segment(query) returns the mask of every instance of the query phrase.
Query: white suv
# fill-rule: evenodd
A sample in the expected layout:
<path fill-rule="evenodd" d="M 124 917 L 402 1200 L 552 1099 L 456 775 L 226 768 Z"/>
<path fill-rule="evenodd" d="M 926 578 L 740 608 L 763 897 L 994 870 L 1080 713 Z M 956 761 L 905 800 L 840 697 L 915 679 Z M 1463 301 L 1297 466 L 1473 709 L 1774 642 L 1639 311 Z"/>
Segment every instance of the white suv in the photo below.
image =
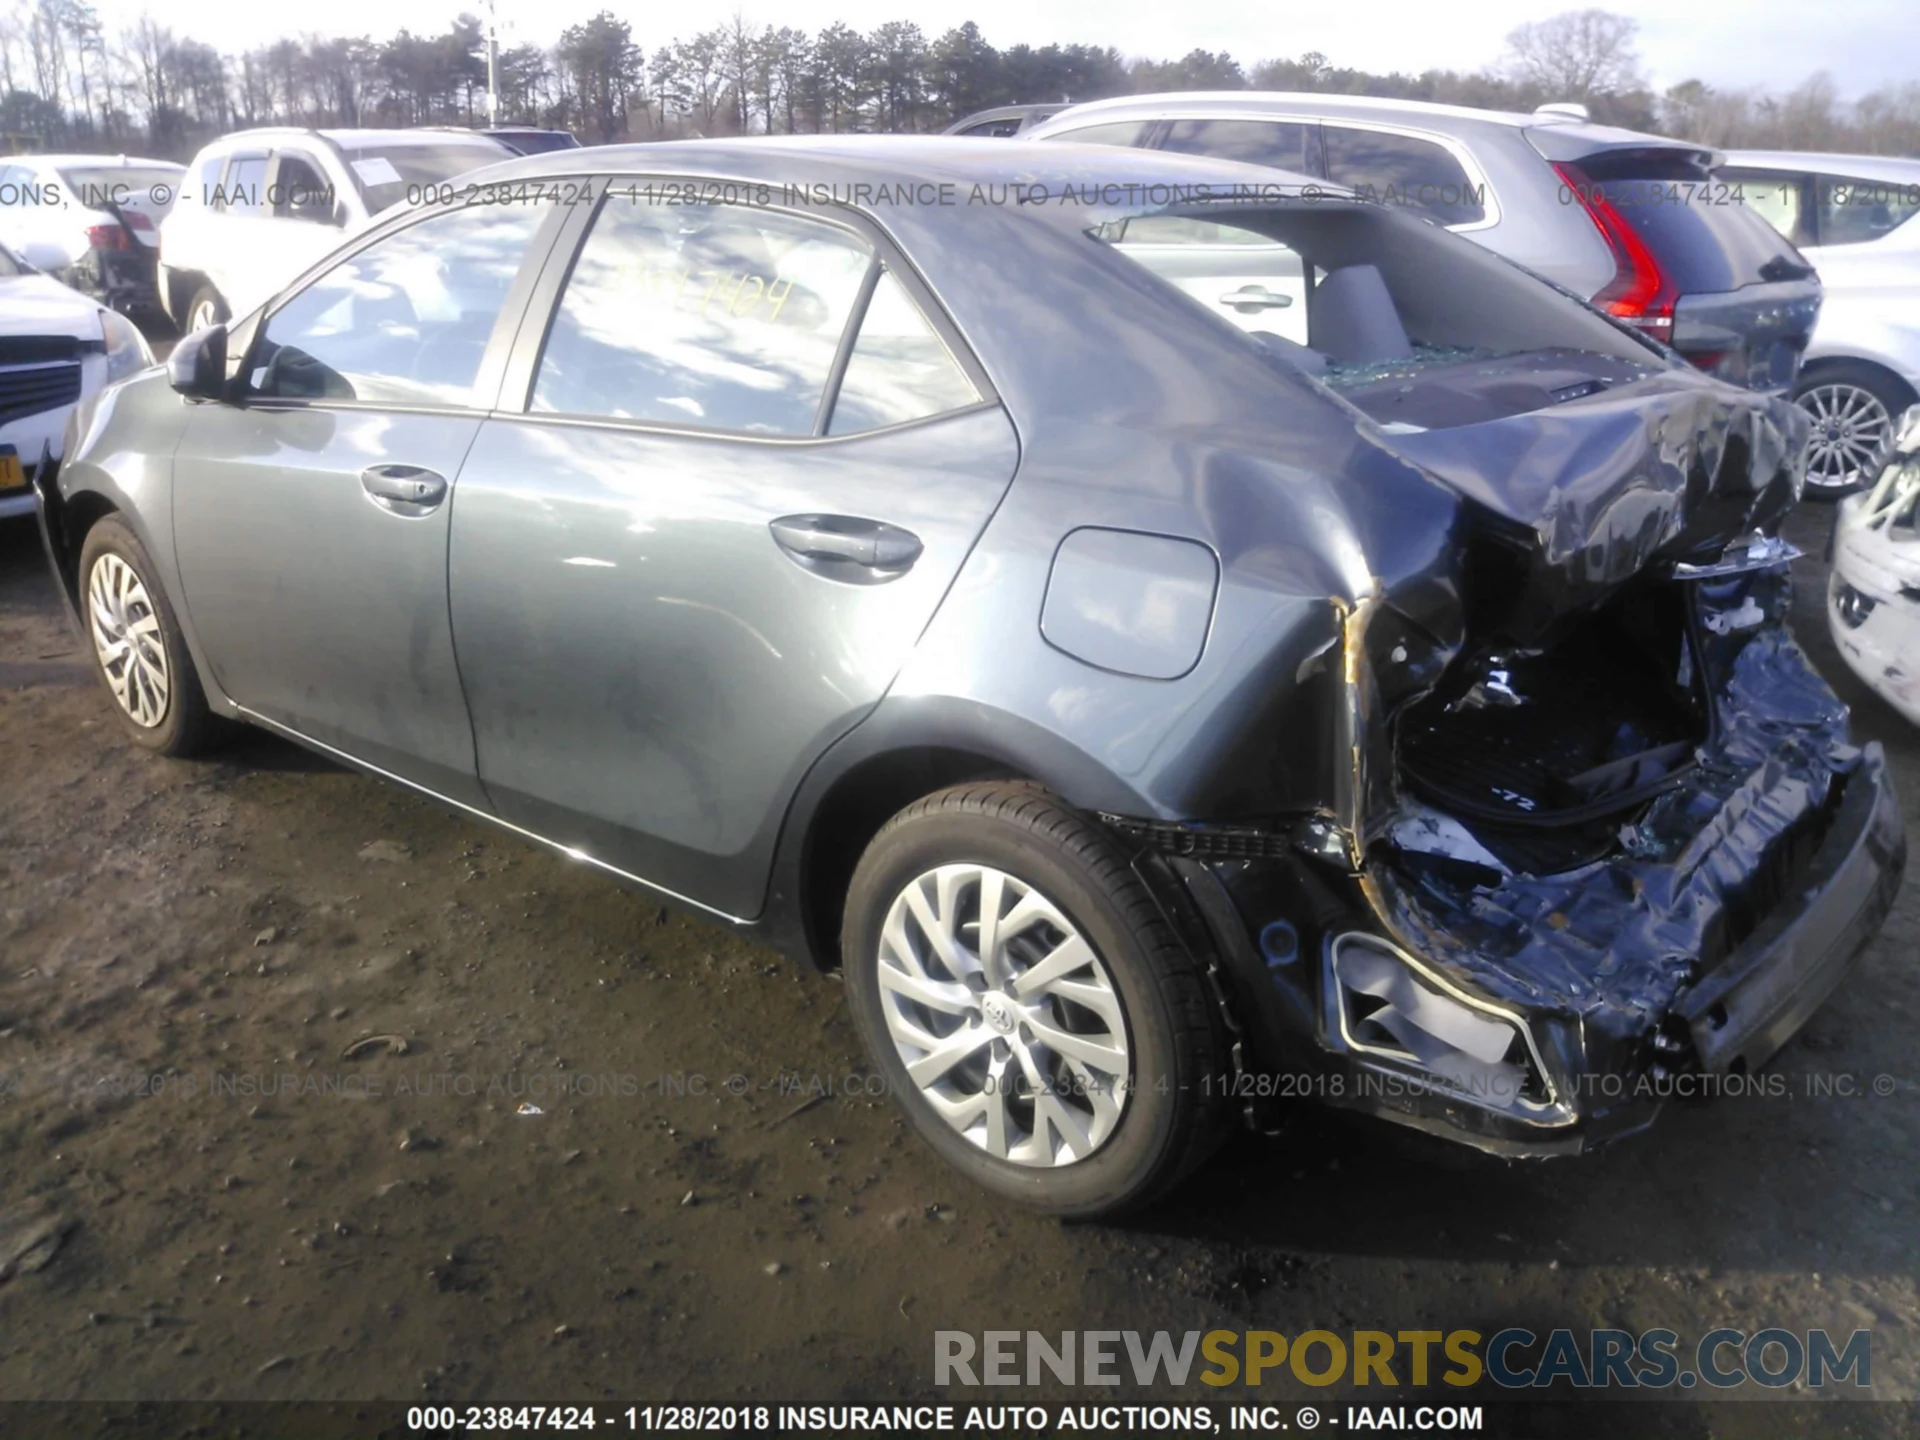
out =
<path fill-rule="evenodd" d="M 1738 185 L 1743 201 L 1793 241 L 1817 270 L 1826 295 L 1795 393 L 1814 421 L 1808 461 L 1808 494 L 1838 496 L 1873 481 L 1889 453 L 1898 417 L 1920 398 L 1920 218 L 1920 160 L 1837 154 L 1750 151 L 1729 153 L 1717 177 Z"/>
<path fill-rule="evenodd" d="M 167 313 L 188 333 L 253 309 L 339 245 L 346 235 L 388 207 L 515 153 L 496 141 L 471 132 L 439 130 L 316 130 L 287 128 L 244 131 L 222 138 L 196 154 L 174 208 L 160 228 L 160 292 Z"/>

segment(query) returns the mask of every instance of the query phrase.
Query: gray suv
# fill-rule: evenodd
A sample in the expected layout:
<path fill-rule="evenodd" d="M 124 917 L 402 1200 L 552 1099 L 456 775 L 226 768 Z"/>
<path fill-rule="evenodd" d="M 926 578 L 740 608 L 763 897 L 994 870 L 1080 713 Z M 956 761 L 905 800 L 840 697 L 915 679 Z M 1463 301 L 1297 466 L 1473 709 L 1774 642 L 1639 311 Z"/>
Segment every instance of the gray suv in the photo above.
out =
<path fill-rule="evenodd" d="M 1578 106 L 1548 106 L 1529 115 L 1363 97 L 1251 92 L 1146 95 L 1078 105 L 1025 132 L 1027 138 L 1126 145 L 1249 162 L 1320 180 L 1423 214 L 1568 289 L 1731 382 L 1768 390 L 1788 389 L 1812 331 L 1821 293 L 1813 270 L 1786 240 L 1743 206 L 1737 188 L 1714 179 L 1715 152 L 1692 143 L 1586 123 Z"/>
<path fill-rule="evenodd" d="M 203 331 L 81 410 L 67 464 L 36 479 L 46 547 L 128 738 L 158 754 L 188 755 L 244 720 L 403 785 L 841 974 L 876 1074 L 932 1149 L 1000 1195 L 1065 1215 L 1099 1215 L 1164 1192 L 1240 1120 L 1268 1127 L 1303 1099 L 1345 1106 L 1507 1154 L 1566 1154 L 1648 1124 L 1674 1082 L 1762 1065 L 1828 996 L 1892 903 L 1906 843 L 1881 753 L 1848 743 L 1845 712 L 1786 632 L 1791 586 L 1777 521 L 1797 499 L 1807 417 L 1786 400 L 1720 383 L 1508 262 L 1397 207 L 1308 192 L 1251 166 L 1114 148 L 893 137 L 813 137 L 564 150 L 491 168 L 446 202 L 382 219 L 248 317 Z"/>

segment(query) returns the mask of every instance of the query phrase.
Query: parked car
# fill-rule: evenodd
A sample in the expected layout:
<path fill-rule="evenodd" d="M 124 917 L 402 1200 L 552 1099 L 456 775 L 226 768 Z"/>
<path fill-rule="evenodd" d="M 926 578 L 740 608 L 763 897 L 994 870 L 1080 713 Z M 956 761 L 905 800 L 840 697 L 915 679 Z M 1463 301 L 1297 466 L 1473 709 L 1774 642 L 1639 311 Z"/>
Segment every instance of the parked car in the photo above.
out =
<path fill-rule="evenodd" d="M 1063 104 L 1019 104 L 994 107 L 969 114 L 947 128 L 944 134 L 992 138 L 1011 138 L 1024 133 L 1067 107 Z"/>
<path fill-rule="evenodd" d="M 179 193 L 184 167 L 165 161 L 98 155 L 15 156 L 0 163 L 0 241 L 18 254 L 27 246 L 47 246 L 41 254 L 49 274 L 120 313 L 146 318 L 156 316 L 161 308 L 156 273 L 158 228 Z"/>
<path fill-rule="evenodd" d="M 39 267 L 57 268 L 65 252 L 53 241 L 36 241 L 25 247 L 35 263 L 0 245 L 0 520 L 33 513 L 36 504 L 29 480 L 43 460 L 56 465 L 63 459 L 66 425 L 76 402 L 153 363 L 151 353 L 138 328 L 125 316 L 41 273 Z"/>
<path fill-rule="evenodd" d="M 554 150 L 580 147 L 580 141 L 568 131 L 525 127 L 494 127 L 477 132 L 495 141 L 514 153 L 522 155 L 542 153 Z"/>
<path fill-rule="evenodd" d="M 188 333 L 253 309 L 374 216 L 391 207 L 430 194 L 471 171 L 511 156 L 515 152 L 482 134 L 444 130 L 318 130 L 289 128 L 245 130 L 218 140 L 196 154 L 178 202 L 161 229 L 159 284 L 167 312 Z"/>
<path fill-rule="evenodd" d="M 1871 491 L 1841 501 L 1836 517 L 1829 594 L 1829 628 L 1843 659 L 1861 679 L 1911 721 L 1920 725 L 1920 406 L 1907 411 Z"/>
<path fill-rule="evenodd" d="M 1074 106 L 1032 130 L 1031 138 L 1137 146 L 1251 162 L 1343 186 L 1423 214 L 1567 288 L 1723 379 L 1767 391 L 1789 388 L 1813 327 L 1821 293 L 1811 267 L 1783 238 L 1728 199 L 1711 174 L 1718 155 L 1692 143 L 1587 123 L 1579 106 L 1554 105 L 1526 114 L 1363 97 L 1253 92 L 1138 96 Z"/>
<path fill-rule="evenodd" d="M 1831 498 L 1872 482 L 1888 452 L 1897 418 L 1920 398 L 1920 223 L 1920 160 L 1783 152 L 1730 151 L 1717 176 L 1737 187 L 1746 204 L 1792 241 L 1818 270 L 1825 297 L 1795 392 L 1815 422 L 1807 479 L 1808 493 Z"/>
<path fill-rule="evenodd" d="M 1788 400 L 1724 384 L 1488 251 L 1396 207 L 1274 184 L 1272 172 L 1185 156 L 1077 146 L 808 137 L 600 148 L 522 159 L 476 176 L 477 198 L 379 221 L 253 316 L 185 339 L 160 374 L 115 387 L 84 414 L 85 446 L 42 491 L 49 555 L 134 743 L 186 755 L 239 718 L 416 789 L 822 966 L 838 966 L 876 1074 L 931 1148 L 1001 1196 L 1066 1215 L 1099 1215 L 1163 1192 L 1244 1112 L 1311 1095 L 1508 1154 L 1568 1153 L 1647 1124 L 1678 1076 L 1760 1067 L 1826 997 L 1892 902 L 1906 842 L 1881 751 L 1847 743 L 1846 713 L 1786 631 L 1791 589 L 1776 523 L 1796 501 L 1807 420 Z M 1178 281 L 1238 241 L 1297 252 L 1306 343 L 1230 325 Z M 949 183 L 980 204 L 890 205 L 902 187 Z M 1134 226 L 1159 226 L 1151 252 L 1125 250 Z M 1202 186 L 1258 202 L 1183 203 Z"/>

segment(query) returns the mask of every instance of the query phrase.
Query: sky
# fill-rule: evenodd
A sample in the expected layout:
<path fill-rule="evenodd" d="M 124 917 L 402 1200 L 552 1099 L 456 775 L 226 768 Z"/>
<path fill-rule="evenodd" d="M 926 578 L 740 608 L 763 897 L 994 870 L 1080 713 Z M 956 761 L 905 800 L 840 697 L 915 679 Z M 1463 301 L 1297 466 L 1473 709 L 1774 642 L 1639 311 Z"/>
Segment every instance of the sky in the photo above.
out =
<path fill-rule="evenodd" d="M 1578 6 L 1581 0 L 1467 0 L 1322 0 L 1249 6 L 1244 0 L 1208 0 L 1176 5 L 1163 0 L 1109 0 L 1097 6 L 1051 0 L 683 0 L 670 7 L 632 5 L 625 0 L 496 0 L 504 43 L 552 43 L 563 28 L 605 8 L 629 20 L 646 51 L 742 15 L 752 27 L 789 25 L 812 31 L 839 19 L 864 31 L 892 19 L 913 19 L 930 38 L 971 18 L 994 46 L 1077 42 L 1113 46 L 1129 57 L 1172 59 L 1195 48 L 1230 51 L 1244 65 L 1318 50 L 1336 65 L 1372 71 L 1481 68 L 1499 57 L 1506 35 L 1519 24 Z M 1600 0 L 1602 6 L 1640 21 L 1640 58 L 1658 89 L 1693 77 L 1719 88 L 1791 88 L 1819 69 L 1830 73 L 1844 98 L 1920 77 L 1920 2 L 1904 0 Z M 110 35 L 146 10 L 180 33 L 233 52 L 296 33 L 384 37 L 403 27 L 425 34 L 440 31 L 463 9 L 483 13 L 483 0 L 331 0 L 323 7 L 236 4 L 228 0 L 95 0 Z"/>

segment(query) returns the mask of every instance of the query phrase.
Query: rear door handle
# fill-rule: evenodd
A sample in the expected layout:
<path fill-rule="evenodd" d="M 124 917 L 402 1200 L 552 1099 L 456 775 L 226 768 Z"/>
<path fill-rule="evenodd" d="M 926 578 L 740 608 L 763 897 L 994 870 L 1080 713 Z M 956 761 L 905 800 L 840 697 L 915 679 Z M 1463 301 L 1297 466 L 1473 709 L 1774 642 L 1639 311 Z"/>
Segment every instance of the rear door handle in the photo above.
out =
<path fill-rule="evenodd" d="M 881 583 L 905 573 L 921 555 L 924 546 L 915 534 L 884 522 L 849 516 L 812 514 L 782 517 L 768 523 L 775 541 L 805 568 L 829 578 L 864 584 Z"/>
<path fill-rule="evenodd" d="M 428 514 L 442 503 L 448 491 L 447 479 L 438 473 L 421 467 L 404 464 L 381 464 L 366 468 L 361 475 L 361 485 L 374 504 L 391 513 L 404 516 L 418 516 Z"/>

